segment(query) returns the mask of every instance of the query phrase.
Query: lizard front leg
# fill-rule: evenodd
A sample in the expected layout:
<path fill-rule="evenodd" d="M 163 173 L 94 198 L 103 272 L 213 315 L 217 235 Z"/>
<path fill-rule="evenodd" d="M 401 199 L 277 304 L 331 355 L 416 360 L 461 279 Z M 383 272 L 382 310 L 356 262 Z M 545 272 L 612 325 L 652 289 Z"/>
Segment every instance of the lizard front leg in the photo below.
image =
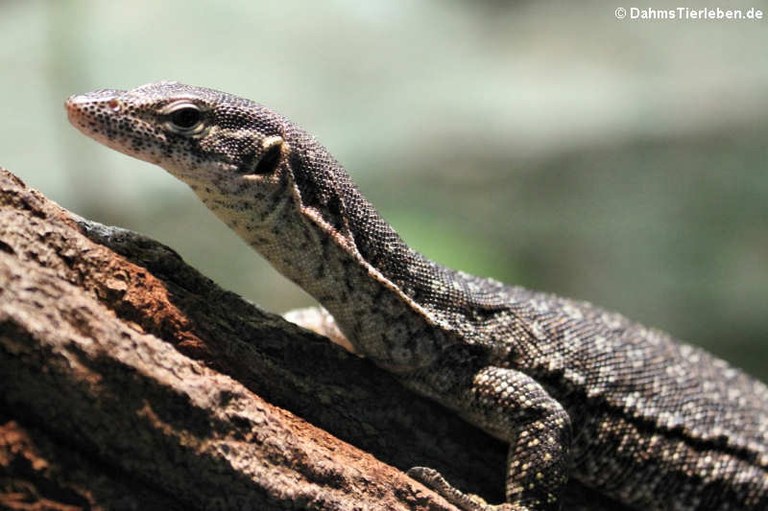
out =
<path fill-rule="evenodd" d="M 526 374 L 511 369 L 489 366 L 476 372 L 467 388 L 453 387 L 456 401 L 464 411 L 463 415 L 474 424 L 482 426 L 488 432 L 510 444 L 507 463 L 506 494 L 507 505 L 491 506 L 475 496 L 469 496 L 454 488 L 435 470 L 422 467 L 411 469 L 408 473 L 463 509 L 474 511 L 484 510 L 545 511 L 560 509 L 560 496 L 567 480 L 571 429 L 570 418 L 559 402 L 552 398 L 541 385 Z M 445 382 L 446 372 L 432 372 L 436 385 Z"/>
<path fill-rule="evenodd" d="M 527 375 L 518 371 L 492 366 L 485 367 L 477 371 L 470 381 L 455 373 L 455 367 L 463 366 L 456 360 L 443 361 L 445 367 L 420 373 L 415 377 L 405 378 L 403 383 L 423 393 L 431 393 L 423 387 L 439 388 L 442 395 L 455 394 L 461 409 L 471 411 L 462 413 L 471 423 L 483 426 L 488 432 L 510 444 L 507 462 L 506 495 L 507 504 L 497 506 L 489 505 L 481 497 L 464 493 L 454 487 L 436 470 L 426 467 L 412 467 L 407 474 L 429 487 L 455 505 L 467 511 L 534 511 L 559 509 L 559 496 L 567 480 L 567 466 L 571 435 L 570 418 L 560 404 L 550 396 L 540 384 Z M 354 352 L 351 344 L 341 332 L 330 314 L 321 307 L 311 307 L 288 312 L 284 315 L 286 319 L 332 339 L 336 343 Z M 450 357 L 462 356 L 452 353 Z"/>

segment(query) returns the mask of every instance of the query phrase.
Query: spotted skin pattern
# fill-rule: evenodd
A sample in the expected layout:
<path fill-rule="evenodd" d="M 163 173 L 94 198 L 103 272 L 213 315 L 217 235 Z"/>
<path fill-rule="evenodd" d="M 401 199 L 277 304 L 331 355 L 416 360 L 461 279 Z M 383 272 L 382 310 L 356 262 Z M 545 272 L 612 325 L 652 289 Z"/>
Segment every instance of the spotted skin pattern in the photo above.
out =
<path fill-rule="evenodd" d="M 156 82 L 127 91 L 106 89 L 71 97 L 66 104 L 71 123 L 83 133 L 116 150 L 159 165 L 191 187 L 203 202 L 277 269 L 313 295 L 335 319 L 335 326 L 356 350 L 395 375 L 406 386 L 449 407 L 470 422 L 509 444 L 506 503 L 495 506 L 456 490 L 434 470 L 418 466 L 409 472 L 464 509 L 553 510 L 562 508 L 561 492 L 570 477 L 632 508 L 646 510 L 768 510 L 768 390 L 765 385 L 703 351 L 590 304 L 512 286 L 445 268 L 410 249 L 358 191 L 343 168 L 309 133 L 262 105 L 223 92 L 171 82 Z"/>

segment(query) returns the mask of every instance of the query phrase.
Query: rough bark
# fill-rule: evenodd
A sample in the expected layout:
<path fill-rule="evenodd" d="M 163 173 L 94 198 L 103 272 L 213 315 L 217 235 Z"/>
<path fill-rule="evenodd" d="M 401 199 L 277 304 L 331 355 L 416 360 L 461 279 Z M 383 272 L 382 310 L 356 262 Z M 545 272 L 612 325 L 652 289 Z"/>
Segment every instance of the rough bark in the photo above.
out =
<path fill-rule="evenodd" d="M 399 471 L 419 464 L 436 468 L 459 487 L 495 501 L 502 501 L 505 447 L 434 404 L 409 394 L 384 372 L 321 338 L 263 311 L 197 273 L 169 248 L 136 233 L 91 222 L 73 215 L 26 186 L 9 172 L 0 169 L 0 507 L 11 509 L 455 509 Z M 601 509 L 598 497 L 586 493 L 592 509 Z M 580 496 L 585 490 L 575 485 L 571 490 Z"/>

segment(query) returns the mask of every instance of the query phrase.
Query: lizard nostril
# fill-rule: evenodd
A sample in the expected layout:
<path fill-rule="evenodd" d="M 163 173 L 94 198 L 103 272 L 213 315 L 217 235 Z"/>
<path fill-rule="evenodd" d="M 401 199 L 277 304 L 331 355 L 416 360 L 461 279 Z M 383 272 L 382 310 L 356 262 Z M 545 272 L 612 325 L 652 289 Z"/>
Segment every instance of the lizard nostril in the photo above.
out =
<path fill-rule="evenodd" d="M 109 100 L 107 104 L 110 109 L 115 112 L 119 111 L 121 107 L 120 101 L 118 99 L 114 98 Z"/>

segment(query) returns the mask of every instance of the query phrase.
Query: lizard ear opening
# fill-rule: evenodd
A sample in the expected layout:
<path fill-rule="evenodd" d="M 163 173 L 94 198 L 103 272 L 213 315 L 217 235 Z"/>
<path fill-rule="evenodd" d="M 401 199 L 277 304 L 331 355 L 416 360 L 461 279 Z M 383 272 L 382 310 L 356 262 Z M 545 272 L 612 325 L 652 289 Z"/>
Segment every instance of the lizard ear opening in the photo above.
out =
<path fill-rule="evenodd" d="M 262 155 L 255 167 L 250 173 L 260 175 L 266 175 L 271 174 L 275 171 L 281 160 L 282 154 L 283 139 L 280 137 L 271 137 L 263 141 L 263 146 L 264 150 Z"/>

